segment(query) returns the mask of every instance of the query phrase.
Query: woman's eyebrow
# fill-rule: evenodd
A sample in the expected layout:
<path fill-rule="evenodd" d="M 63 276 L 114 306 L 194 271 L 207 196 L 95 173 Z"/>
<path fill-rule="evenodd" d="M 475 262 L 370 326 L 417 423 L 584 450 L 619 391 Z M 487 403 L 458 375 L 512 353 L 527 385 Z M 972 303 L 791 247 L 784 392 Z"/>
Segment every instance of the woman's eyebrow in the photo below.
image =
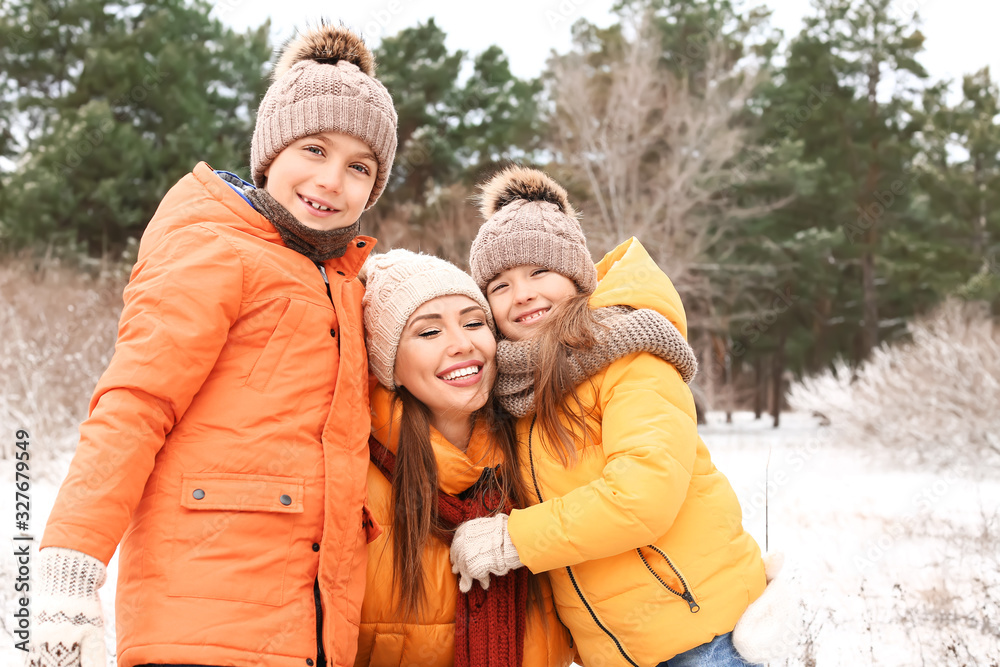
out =
<path fill-rule="evenodd" d="M 477 305 L 473 305 L 465 308 L 461 310 L 459 314 L 463 315 L 472 311 L 477 310 L 485 314 L 485 312 L 481 307 Z"/>
<path fill-rule="evenodd" d="M 429 313 L 431 314 L 426 314 L 415 316 L 411 322 L 416 322 L 421 320 L 430 319 L 443 319 L 443 315 L 435 313 Z"/>

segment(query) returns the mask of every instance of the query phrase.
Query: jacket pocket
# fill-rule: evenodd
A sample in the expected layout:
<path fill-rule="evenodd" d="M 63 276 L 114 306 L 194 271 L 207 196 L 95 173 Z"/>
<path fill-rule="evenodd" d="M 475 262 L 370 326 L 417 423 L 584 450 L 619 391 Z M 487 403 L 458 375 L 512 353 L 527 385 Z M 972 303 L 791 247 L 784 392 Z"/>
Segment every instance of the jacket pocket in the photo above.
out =
<path fill-rule="evenodd" d="M 246 386 L 261 392 L 265 391 L 275 371 L 279 366 L 292 338 L 302 321 L 308 306 L 304 301 L 282 297 L 262 308 L 262 312 L 279 311 L 278 318 L 260 354 L 253 365 L 246 380 Z"/>
<path fill-rule="evenodd" d="M 284 582 L 289 559 L 292 534 L 298 515 L 303 513 L 304 478 L 222 473 L 198 473 L 182 475 L 180 506 L 173 538 L 174 547 L 168 567 L 167 595 L 174 596 L 216 599 L 274 605 L 283 604 Z"/>
<path fill-rule="evenodd" d="M 644 547 L 637 548 L 636 552 L 649 572 L 663 588 L 680 598 L 687 603 L 691 612 L 696 613 L 701 609 L 694 597 L 693 592 L 684 576 L 663 550 L 651 544 Z"/>
<path fill-rule="evenodd" d="M 399 665 L 403 664 L 403 655 L 404 635 L 393 633 L 383 633 L 375 632 L 374 639 L 369 664 L 373 666 L 388 665 Z"/>

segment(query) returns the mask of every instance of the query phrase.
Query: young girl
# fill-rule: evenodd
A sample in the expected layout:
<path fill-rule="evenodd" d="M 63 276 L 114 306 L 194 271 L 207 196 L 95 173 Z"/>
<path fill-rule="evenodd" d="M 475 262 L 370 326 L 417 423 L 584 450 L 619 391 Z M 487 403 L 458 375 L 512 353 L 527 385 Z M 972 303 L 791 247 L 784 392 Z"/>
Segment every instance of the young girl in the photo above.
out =
<path fill-rule="evenodd" d="M 128 287 L 114 357 L 96 388 L 73 462 L 51 513 L 36 564 L 30 665 L 105 667 L 106 653 L 98 590 L 104 580 L 106 565 L 121 542 L 116 608 L 118 667 L 149 664 L 315 667 L 354 664 L 367 548 L 378 532 L 364 507 L 369 432 L 367 366 L 361 322 L 362 287 L 355 277 L 375 242 L 358 234 L 360 215 L 375 203 L 386 184 L 396 150 L 396 115 L 388 91 L 375 79 L 372 55 L 350 31 L 323 25 L 287 45 L 259 109 L 250 152 L 255 187 L 201 163 L 168 192 L 146 230 Z"/>
<path fill-rule="evenodd" d="M 527 603 L 529 572 L 495 581 L 488 587 L 460 593 L 449 560 L 448 546 L 454 526 L 468 518 L 495 513 L 521 501 L 526 494 L 516 469 L 516 441 L 512 422 L 489 399 L 496 373 L 493 323 L 487 301 L 470 276 L 442 259 L 395 249 L 367 260 L 364 314 L 371 372 L 378 383 L 372 390 L 372 464 L 368 471 L 369 504 L 376 520 L 387 530 L 370 545 L 357 665 L 390 666 L 511 665 L 565 667 L 573 660 L 568 635 L 555 616 L 547 580 L 541 579 L 543 606 Z"/>
<path fill-rule="evenodd" d="M 519 418 L 520 456 L 532 506 L 502 517 L 473 520 L 458 528 L 451 551 L 457 573 L 470 580 L 524 566 L 534 572 L 549 572 L 559 615 L 571 632 L 585 665 L 744 665 L 729 636 L 739 617 L 765 588 L 764 568 L 757 543 L 743 530 L 739 503 L 727 479 L 715 468 L 697 430 L 693 400 L 687 385 L 696 371 L 695 356 L 686 341 L 685 312 L 673 287 L 635 238 L 623 243 L 595 266 L 565 191 L 541 172 L 512 167 L 484 185 L 484 223 L 473 243 L 470 260 L 473 276 L 487 296 L 503 340 L 498 347 L 498 392 L 504 406 Z"/>

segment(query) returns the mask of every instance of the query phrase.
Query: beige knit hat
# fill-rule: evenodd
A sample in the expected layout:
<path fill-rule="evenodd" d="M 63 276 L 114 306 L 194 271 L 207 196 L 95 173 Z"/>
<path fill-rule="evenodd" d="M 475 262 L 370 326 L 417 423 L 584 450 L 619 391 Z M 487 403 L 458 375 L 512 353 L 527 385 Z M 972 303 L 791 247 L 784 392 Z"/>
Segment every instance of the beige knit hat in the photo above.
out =
<path fill-rule="evenodd" d="M 517 166 L 505 169 L 482 185 L 480 212 L 486 219 L 471 246 L 470 265 L 472 276 L 482 290 L 503 270 L 524 265 L 535 265 L 555 271 L 573 280 L 581 293 L 590 294 L 597 288 L 597 271 L 586 244 L 586 240 L 564 188 L 541 171 Z"/>
<path fill-rule="evenodd" d="M 367 288 L 362 302 L 370 368 L 380 383 L 388 389 L 395 389 L 393 375 L 396 355 L 402 332 L 411 314 L 424 303 L 440 296 L 453 295 L 468 296 L 484 309 L 489 327 L 495 332 L 492 316 L 487 300 L 470 276 L 451 263 L 437 257 L 396 248 L 384 254 L 369 256 L 358 276 Z"/>
<path fill-rule="evenodd" d="M 379 162 L 375 184 L 365 208 L 370 209 L 385 188 L 393 162 L 397 145 L 397 116 L 389 91 L 374 77 L 375 67 L 374 57 L 358 36 L 343 27 L 324 24 L 298 35 L 286 45 L 272 75 L 272 82 L 259 107 L 251 147 L 252 178 L 257 187 L 264 186 L 264 172 L 281 151 L 299 138 L 328 131 L 336 131 L 359 138 L 370 146 Z"/>

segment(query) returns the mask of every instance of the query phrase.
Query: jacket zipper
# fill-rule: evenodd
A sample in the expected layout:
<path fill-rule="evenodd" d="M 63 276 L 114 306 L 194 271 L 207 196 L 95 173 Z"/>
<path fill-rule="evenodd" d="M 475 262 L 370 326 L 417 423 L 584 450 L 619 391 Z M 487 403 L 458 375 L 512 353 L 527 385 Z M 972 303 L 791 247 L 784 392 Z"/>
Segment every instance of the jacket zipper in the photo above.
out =
<path fill-rule="evenodd" d="M 316 624 L 317 650 L 316 667 L 326 667 L 326 660 L 325 651 L 323 645 L 323 616 L 322 603 L 318 578 L 318 572 L 317 577 L 314 582 L 314 601 L 316 613 Z M 323 264 L 317 262 L 316 264 L 322 276 L 331 305 L 335 307 L 333 300 L 328 278 Z M 339 338 L 337 342 L 339 344 Z"/>
<path fill-rule="evenodd" d="M 316 667 L 326 667 L 326 658 L 323 646 L 323 632 L 322 628 L 323 622 L 323 615 L 318 577 L 314 582 L 314 599 L 316 611 L 317 658 L 316 661 Z"/>
<path fill-rule="evenodd" d="M 564 567 L 579 598 L 587 610 L 595 624 L 613 641 L 622 657 L 633 667 L 639 667 L 637 663 L 630 657 L 621 642 L 598 618 L 592 607 L 584 595 L 577 581 L 571 566 Z M 536 495 L 539 503 L 543 502 L 534 467 L 532 437 L 537 415 L 534 415 L 530 426 L 528 442 L 529 452 L 529 463 Z"/>
<path fill-rule="evenodd" d="M 636 551 L 646 567 L 662 586 L 671 593 L 678 596 L 688 603 L 691 613 L 696 613 L 700 610 L 700 606 L 695 600 L 686 581 L 680 572 L 665 553 L 661 549 L 651 544 L 646 547 L 653 550 L 663 558 L 682 584 L 683 592 L 675 590 L 666 583 L 653 569 L 640 549 L 636 549 Z"/>

